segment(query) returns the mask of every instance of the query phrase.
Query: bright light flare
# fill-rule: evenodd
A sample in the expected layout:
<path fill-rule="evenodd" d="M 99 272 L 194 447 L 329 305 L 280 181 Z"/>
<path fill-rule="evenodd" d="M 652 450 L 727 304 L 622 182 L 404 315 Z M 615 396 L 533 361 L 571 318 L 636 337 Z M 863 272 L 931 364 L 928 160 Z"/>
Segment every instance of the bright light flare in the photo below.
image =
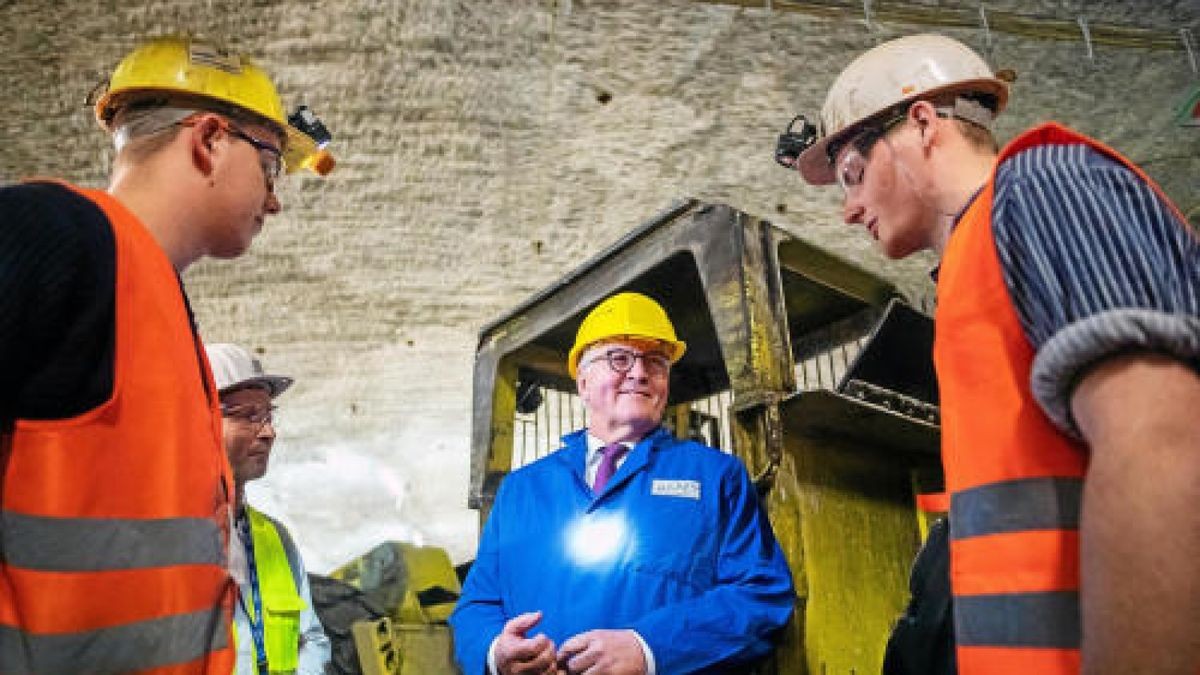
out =
<path fill-rule="evenodd" d="M 582 566 L 592 566 L 611 563 L 628 548 L 630 537 L 629 527 L 623 515 L 599 515 L 592 514 L 583 517 L 571 524 L 566 530 L 566 548 L 568 554 L 575 564 Z"/>

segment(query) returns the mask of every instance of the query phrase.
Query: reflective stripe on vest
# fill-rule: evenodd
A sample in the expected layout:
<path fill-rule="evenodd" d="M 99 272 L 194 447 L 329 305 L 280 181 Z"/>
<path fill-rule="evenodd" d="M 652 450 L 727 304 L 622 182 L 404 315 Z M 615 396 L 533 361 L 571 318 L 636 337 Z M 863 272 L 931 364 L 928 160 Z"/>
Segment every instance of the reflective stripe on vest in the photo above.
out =
<path fill-rule="evenodd" d="M 955 640 L 958 644 L 970 646 L 999 646 L 1073 649 L 1079 645 L 1081 632 L 1076 607 L 1079 600 L 1078 593 L 1069 591 L 1050 591 L 1052 592 L 962 596 L 955 599 L 963 608 L 963 620 L 956 624 Z"/>
<path fill-rule="evenodd" d="M 270 672 L 291 672 L 297 668 L 300 634 L 300 614 L 307 606 L 299 594 L 295 577 L 280 536 L 273 521 L 260 512 L 248 506 L 246 510 L 250 523 L 251 536 L 254 547 L 254 556 L 265 618 L 264 625 L 265 641 Z M 248 600 L 242 605 L 252 612 L 253 605 Z"/>
<path fill-rule="evenodd" d="M 221 421 L 208 365 L 197 346 L 174 268 L 154 239 L 128 210 L 102 191 L 77 190 L 103 210 L 113 230 L 116 260 L 114 372 L 112 396 L 97 408 L 64 420 L 16 420 L 9 435 L 0 440 L 5 465 L 0 499 L 0 673 L 119 672 L 138 671 L 140 675 L 228 675 L 234 659 L 230 643 L 234 585 L 225 568 L 234 487 L 221 442 Z"/>
<path fill-rule="evenodd" d="M 1038 477 L 992 483 L 956 492 L 951 499 L 951 510 L 958 514 L 951 539 L 961 539 L 987 535 L 1037 530 L 1078 529 L 1081 508 L 1083 481 L 1078 477 Z"/>
<path fill-rule="evenodd" d="M 8 564 L 30 570 L 67 572 L 133 569 L 160 566 L 202 564 L 221 565 L 225 562 L 221 529 L 211 519 L 185 518 L 142 520 L 79 518 L 52 518 L 5 512 L 3 516 L 4 537 L 29 543 L 8 553 L 0 546 L 0 555 Z"/>
<path fill-rule="evenodd" d="M 85 672 L 90 673 L 120 673 L 194 661 L 210 650 L 225 648 L 229 631 L 213 631 L 211 611 L 200 611 L 104 629 L 55 635 L 27 635 L 6 626 L 0 626 L 0 662 L 6 675 L 24 675 Z M 217 643 L 209 644 L 207 639 L 216 639 Z"/>

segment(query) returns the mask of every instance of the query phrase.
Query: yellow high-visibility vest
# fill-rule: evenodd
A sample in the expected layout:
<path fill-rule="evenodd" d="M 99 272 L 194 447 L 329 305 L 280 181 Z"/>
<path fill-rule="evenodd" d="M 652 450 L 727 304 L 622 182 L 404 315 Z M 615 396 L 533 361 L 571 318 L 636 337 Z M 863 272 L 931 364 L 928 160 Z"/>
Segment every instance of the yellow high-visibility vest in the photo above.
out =
<path fill-rule="evenodd" d="M 296 580 L 280 535 L 273 521 L 267 516 L 247 505 L 246 511 L 249 522 L 254 551 L 254 561 L 265 618 L 263 624 L 265 645 L 270 673 L 292 673 L 297 669 L 300 643 L 300 614 L 307 606 L 299 593 Z M 254 619 L 254 603 L 246 596 L 241 604 L 250 618 Z"/>

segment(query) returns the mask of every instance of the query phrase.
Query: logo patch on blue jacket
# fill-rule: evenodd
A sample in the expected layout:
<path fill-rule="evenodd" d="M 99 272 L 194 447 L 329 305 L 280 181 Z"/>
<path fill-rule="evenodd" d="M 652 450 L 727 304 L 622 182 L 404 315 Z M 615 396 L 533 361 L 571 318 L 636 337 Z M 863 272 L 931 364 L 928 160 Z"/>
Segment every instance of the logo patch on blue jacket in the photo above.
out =
<path fill-rule="evenodd" d="M 688 498 L 696 500 L 700 500 L 700 485 L 699 481 L 689 480 L 653 480 L 652 485 L 651 494 L 657 496 L 664 496 L 684 498 Z"/>

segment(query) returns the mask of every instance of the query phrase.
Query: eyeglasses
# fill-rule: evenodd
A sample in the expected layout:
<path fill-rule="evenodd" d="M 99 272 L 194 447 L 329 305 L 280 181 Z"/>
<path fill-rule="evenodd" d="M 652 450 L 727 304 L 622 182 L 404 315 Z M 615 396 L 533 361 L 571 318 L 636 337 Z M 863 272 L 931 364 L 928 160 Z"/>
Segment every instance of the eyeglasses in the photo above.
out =
<path fill-rule="evenodd" d="M 274 192 L 274 186 L 282 172 L 283 166 L 282 151 L 279 147 L 255 137 L 227 120 L 221 119 L 221 128 L 232 136 L 248 143 L 258 151 L 260 162 L 268 192 Z M 180 126 L 193 126 L 196 122 L 191 117 L 175 123 Z"/>
<path fill-rule="evenodd" d="M 282 173 L 283 163 L 281 149 L 267 142 L 254 137 L 231 123 L 227 123 L 227 131 L 235 137 L 245 141 L 257 149 L 260 155 L 260 163 L 263 169 L 269 191 L 273 191 L 274 185 Z M 262 161 L 263 157 L 267 161 Z"/>
<path fill-rule="evenodd" d="M 845 150 L 838 162 L 835 173 L 837 181 L 845 194 L 849 194 L 861 187 L 865 176 L 865 170 L 868 162 L 867 154 L 861 151 L 856 144 L 851 143 L 849 147 Z"/>
<path fill-rule="evenodd" d="M 258 425 L 274 422 L 274 414 L 277 408 L 275 406 L 271 406 L 265 409 L 252 406 L 247 406 L 227 405 L 223 404 L 221 407 L 221 413 L 226 418 L 232 419 Z"/>
<path fill-rule="evenodd" d="M 594 363 L 601 360 L 606 360 L 611 370 L 616 373 L 625 374 L 632 370 L 636 361 L 641 358 L 645 371 L 649 374 L 655 376 L 664 376 L 669 370 L 671 363 L 668 357 L 658 352 L 638 353 L 627 349 L 613 348 L 608 350 L 603 354 L 590 360 L 588 364 Z"/>
<path fill-rule="evenodd" d="M 882 124 L 867 126 L 831 152 L 834 157 L 841 157 L 837 159 L 835 175 L 845 194 L 850 194 L 862 185 L 871 150 L 878 141 L 885 137 L 888 132 L 907 118 L 907 111 L 903 111 Z"/>

